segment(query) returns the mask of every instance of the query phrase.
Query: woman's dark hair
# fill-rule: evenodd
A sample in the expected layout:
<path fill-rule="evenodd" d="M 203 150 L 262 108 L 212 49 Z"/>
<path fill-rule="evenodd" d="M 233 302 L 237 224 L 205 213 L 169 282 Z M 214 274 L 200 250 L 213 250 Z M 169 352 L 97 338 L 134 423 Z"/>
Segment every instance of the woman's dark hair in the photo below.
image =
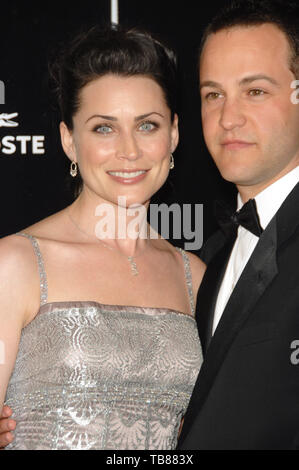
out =
<path fill-rule="evenodd" d="M 113 74 L 126 77 L 140 75 L 150 77 L 159 84 L 162 90 L 167 104 L 171 112 L 172 122 L 177 109 L 177 62 L 175 52 L 147 32 L 136 29 L 124 29 L 114 25 L 110 27 L 101 28 L 96 25 L 89 30 L 79 34 L 63 47 L 53 61 L 49 64 L 50 80 L 50 85 L 57 101 L 62 119 L 71 131 L 73 127 L 73 117 L 80 106 L 80 90 L 90 82 L 107 74 Z M 79 173 L 75 179 L 75 195 L 79 194 L 82 187 L 82 180 Z"/>
<path fill-rule="evenodd" d="M 100 28 L 96 26 L 83 33 L 81 33 L 73 39 L 63 49 L 56 60 L 50 64 L 50 75 L 60 110 L 62 119 L 71 131 L 73 127 L 73 117 L 80 105 L 80 90 L 90 82 L 107 74 L 115 74 L 121 76 L 129 76 L 142 75 L 150 77 L 158 83 L 162 89 L 173 120 L 176 111 L 177 87 L 176 83 L 177 71 L 175 53 L 147 32 L 136 29 L 125 30 L 115 25 L 112 27 Z"/>
<path fill-rule="evenodd" d="M 298 79 L 299 77 L 299 6 L 298 1 L 288 0 L 232 0 L 224 8 L 220 10 L 205 29 L 201 41 L 199 52 L 199 58 L 204 45 L 207 39 L 210 34 L 219 32 L 221 30 L 239 26 L 254 26 L 261 25 L 265 23 L 270 23 L 275 25 L 285 34 L 290 46 L 291 51 L 290 64 L 290 69 Z"/>

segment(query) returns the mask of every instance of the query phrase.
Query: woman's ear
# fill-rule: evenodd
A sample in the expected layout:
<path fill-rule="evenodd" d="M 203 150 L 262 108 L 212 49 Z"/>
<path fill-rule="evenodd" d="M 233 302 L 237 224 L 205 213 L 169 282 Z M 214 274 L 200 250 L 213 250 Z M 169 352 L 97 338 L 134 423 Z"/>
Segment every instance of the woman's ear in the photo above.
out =
<path fill-rule="evenodd" d="M 64 122 L 60 122 L 59 128 L 60 128 L 61 143 L 64 151 L 68 158 L 72 161 L 73 161 L 77 162 L 77 158 L 75 148 L 73 137 L 73 134 L 69 129 Z"/>
<path fill-rule="evenodd" d="M 178 144 L 179 140 L 179 136 L 178 121 L 178 115 L 176 114 L 175 113 L 172 125 L 171 134 L 171 153 L 174 152 Z"/>

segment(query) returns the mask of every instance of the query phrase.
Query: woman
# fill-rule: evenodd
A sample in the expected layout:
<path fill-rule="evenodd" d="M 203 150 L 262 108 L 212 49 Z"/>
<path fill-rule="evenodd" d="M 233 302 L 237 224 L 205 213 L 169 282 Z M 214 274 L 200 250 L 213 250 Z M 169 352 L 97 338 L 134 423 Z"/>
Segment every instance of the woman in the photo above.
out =
<path fill-rule="evenodd" d="M 27 228 L 21 233 L 3 238 L 0 243 L 0 300 L 0 323 L 1 339 L 5 345 L 5 364 L 0 367 L 0 410 L 5 400 L 12 409 L 17 423 L 14 440 L 7 449 L 175 449 L 180 425 L 190 397 L 202 359 L 194 316 L 194 299 L 204 271 L 203 263 L 195 256 L 176 249 L 164 239 L 155 237 L 146 220 L 146 212 L 151 198 L 164 183 L 173 164 L 172 153 L 178 144 L 178 120 L 175 110 L 175 60 L 171 51 L 147 34 L 138 31 L 100 30 L 94 28 L 77 38 L 65 49 L 54 68 L 62 117 L 60 128 L 62 146 L 71 163 L 70 170 L 72 178 L 82 178 L 81 190 L 75 201 L 65 209 Z"/>

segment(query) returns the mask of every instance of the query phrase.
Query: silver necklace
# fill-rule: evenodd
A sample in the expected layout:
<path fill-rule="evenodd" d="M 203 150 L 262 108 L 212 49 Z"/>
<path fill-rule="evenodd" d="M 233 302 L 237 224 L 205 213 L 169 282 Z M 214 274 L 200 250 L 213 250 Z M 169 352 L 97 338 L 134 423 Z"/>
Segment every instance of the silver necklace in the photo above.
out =
<path fill-rule="evenodd" d="M 116 252 L 120 255 L 124 257 L 129 261 L 132 275 L 137 276 L 139 273 L 135 259 L 139 256 L 144 252 L 146 248 L 138 255 L 136 256 L 128 256 L 123 254 L 118 250 L 108 245 L 100 239 L 99 238 L 95 238 L 95 239 L 89 234 L 82 229 L 75 221 L 69 212 L 67 212 L 69 218 L 75 227 L 82 233 L 92 239 L 95 240 L 103 245 L 104 247 Z"/>

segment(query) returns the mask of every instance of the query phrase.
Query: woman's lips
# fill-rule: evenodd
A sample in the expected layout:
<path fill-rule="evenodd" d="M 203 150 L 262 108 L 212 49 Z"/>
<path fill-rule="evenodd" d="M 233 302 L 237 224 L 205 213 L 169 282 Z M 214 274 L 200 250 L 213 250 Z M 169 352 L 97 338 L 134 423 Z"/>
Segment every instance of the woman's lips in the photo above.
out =
<path fill-rule="evenodd" d="M 148 170 L 130 170 L 122 171 L 118 170 L 120 171 L 109 171 L 107 172 L 112 179 L 120 183 L 125 184 L 133 184 L 138 182 L 144 179 Z"/>

